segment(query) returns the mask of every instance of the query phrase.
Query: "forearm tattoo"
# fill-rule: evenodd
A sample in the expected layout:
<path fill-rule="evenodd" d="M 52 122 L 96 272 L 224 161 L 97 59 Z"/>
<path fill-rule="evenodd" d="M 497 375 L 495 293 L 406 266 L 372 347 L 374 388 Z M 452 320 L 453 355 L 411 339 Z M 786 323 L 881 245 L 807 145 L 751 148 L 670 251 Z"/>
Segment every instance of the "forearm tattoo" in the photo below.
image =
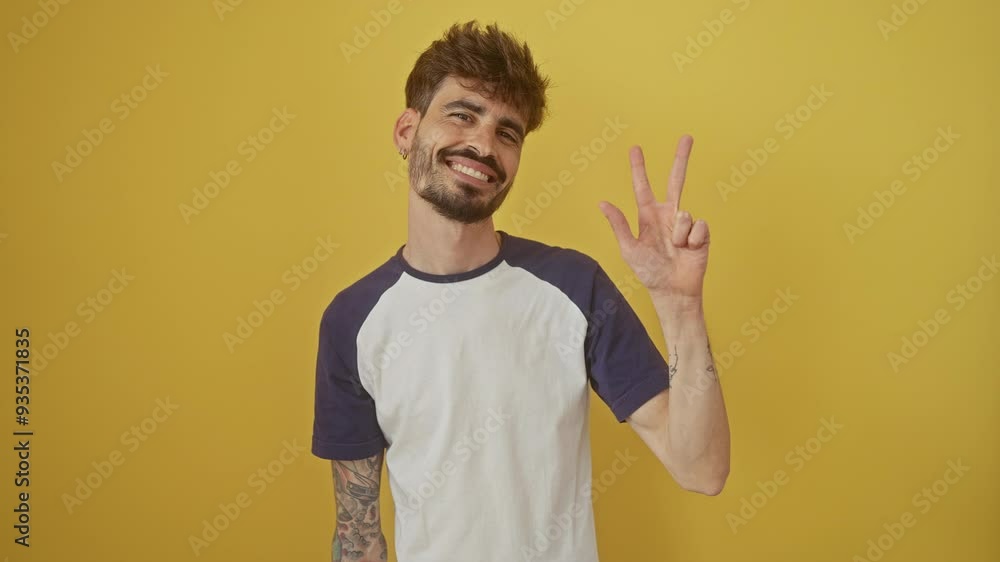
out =
<path fill-rule="evenodd" d="M 671 350 L 668 359 L 668 385 L 671 384 L 677 372 L 679 356 L 676 350 Z M 707 346 L 707 350 L 709 358 L 707 367 L 705 369 L 706 374 L 710 380 L 717 381 L 718 377 L 714 364 L 710 342 Z"/>
<path fill-rule="evenodd" d="M 351 561 L 387 560 L 387 544 L 381 528 L 379 505 L 380 477 L 383 452 L 367 459 L 347 461 L 340 461 L 333 463 L 337 510 L 337 529 L 333 543 L 332 562 Z"/>
<path fill-rule="evenodd" d="M 706 372 L 710 379 L 717 381 L 718 379 L 717 373 L 714 366 L 714 359 L 712 353 L 710 342 L 707 345 L 707 349 L 709 358 L 708 365 L 706 368 Z"/>
<path fill-rule="evenodd" d="M 671 383 L 677 371 L 678 355 L 677 350 L 672 350 L 668 358 L 668 387 Z"/>

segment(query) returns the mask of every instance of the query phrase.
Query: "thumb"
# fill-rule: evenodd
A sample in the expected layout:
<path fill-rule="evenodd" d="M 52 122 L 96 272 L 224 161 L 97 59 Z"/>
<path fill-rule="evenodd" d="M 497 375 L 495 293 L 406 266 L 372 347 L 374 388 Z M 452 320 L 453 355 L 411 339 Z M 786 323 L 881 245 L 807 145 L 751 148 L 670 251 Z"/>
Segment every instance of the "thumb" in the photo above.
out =
<path fill-rule="evenodd" d="M 629 224 L 623 213 L 615 206 L 605 201 L 599 202 L 599 208 L 608 221 L 618 241 L 620 247 L 623 251 L 631 246 L 636 240 L 632 234 Z"/>

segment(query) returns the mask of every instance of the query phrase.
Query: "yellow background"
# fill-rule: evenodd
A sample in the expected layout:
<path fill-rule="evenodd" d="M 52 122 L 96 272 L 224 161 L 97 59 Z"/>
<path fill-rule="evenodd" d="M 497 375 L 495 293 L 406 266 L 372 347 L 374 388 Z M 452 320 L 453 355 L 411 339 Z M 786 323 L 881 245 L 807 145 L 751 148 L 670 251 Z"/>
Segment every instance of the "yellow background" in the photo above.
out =
<path fill-rule="evenodd" d="M 696 138 L 683 205 L 710 224 L 713 242 L 706 289 L 706 317 L 716 354 L 738 341 L 746 352 L 720 370 L 732 428 L 732 475 L 718 498 L 682 492 L 633 433 L 592 396 L 594 476 L 609 469 L 618 450 L 641 456 L 594 505 L 603 561 L 848 561 L 860 556 L 908 511 L 917 522 L 885 552 L 884 561 L 1000 560 L 997 348 L 998 278 L 990 280 L 958 311 L 947 295 L 1000 250 L 996 162 L 997 6 L 994 2 L 929 0 L 885 38 L 877 22 L 893 17 L 893 0 L 829 2 L 569 2 L 415 2 L 409 1 L 351 58 L 342 50 L 387 2 L 246 2 L 220 14 L 213 2 L 70 2 L 15 51 L 10 39 L 40 8 L 36 1 L 16 0 L 0 7 L 5 112 L 0 220 L 3 356 L 14 359 L 14 328 L 29 326 L 35 355 L 72 320 L 81 331 L 31 381 L 31 549 L 14 546 L 14 438 L 4 438 L 0 462 L 0 555 L 15 561 L 327 560 L 335 517 L 329 463 L 300 452 L 259 495 L 247 478 L 280 458 L 284 440 L 309 447 L 318 317 L 334 294 L 381 263 L 405 241 L 405 184 L 387 181 L 401 170 L 390 132 L 403 106 L 404 81 L 418 54 L 456 20 L 496 21 L 528 42 L 552 83 L 550 120 L 528 139 L 514 190 L 495 218 L 498 229 L 593 255 L 624 288 L 631 278 L 597 203 L 606 198 L 634 217 L 626 150 L 641 143 L 661 197 L 677 137 L 688 132 Z M 222 337 L 274 290 L 283 290 L 284 302 L 232 354 Z M 188 540 L 242 492 L 252 503 L 196 557 Z M 116 128 L 60 182 L 52 166 L 106 117 Z M 743 186 L 723 199 L 717 185 L 770 137 L 780 146 Z M 199 213 L 186 222 L 180 208 L 232 159 L 242 171 Z M 898 178 L 907 188 L 862 235 L 850 240 L 843 229 Z M 887 358 L 940 309 L 950 318 L 897 373 Z M 125 460 L 70 514 L 62 499 L 117 449 Z M 240 143 L 271 123 L 272 110 L 284 108 L 296 116 L 252 162 L 239 152 Z M 905 162 L 933 145 L 939 126 L 961 135 L 916 182 L 904 173 Z M 119 438 L 168 398 L 179 407 L 132 453 Z M 281 277 L 326 237 L 340 247 L 294 290 Z M 971 468 L 924 514 L 911 500 L 959 460 Z M 775 125 L 823 85 L 833 95 L 787 140 Z M 141 84 L 148 64 L 169 74 L 123 120 L 113 101 Z M 789 478 L 735 533 L 730 520 L 779 469 Z M 573 153 L 602 134 L 606 118 L 628 125 L 584 171 Z M 135 279 L 99 313 L 82 317 L 77 306 L 98 295 L 121 268 Z M 757 338 L 745 327 L 786 288 L 800 298 Z M 816 437 L 825 418 L 845 426 L 804 464 L 788 458 Z M 727 8 L 729 21 L 687 65 L 674 61 Z M 628 295 L 664 352 L 661 332 L 646 293 Z M 15 431 L 13 379 L 0 396 L 0 424 Z M 566 169 L 574 180 L 552 202 L 537 196 Z M 531 201 L 548 202 L 530 224 L 514 226 Z M 392 505 L 384 482 L 383 516 L 392 542 Z"/>

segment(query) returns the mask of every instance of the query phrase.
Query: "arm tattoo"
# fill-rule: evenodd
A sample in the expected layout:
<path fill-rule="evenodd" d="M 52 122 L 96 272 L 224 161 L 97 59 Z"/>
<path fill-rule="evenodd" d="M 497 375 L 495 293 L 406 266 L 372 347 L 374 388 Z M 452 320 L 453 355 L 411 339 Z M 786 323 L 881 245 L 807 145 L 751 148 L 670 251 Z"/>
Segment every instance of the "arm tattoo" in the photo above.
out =
<path fill-rule="evenodd" d="M 675 348 L 669 353 L 668 374 L 668 385 L 671 384 L 673 379 L 677 372 L 679 356 Z M 718 375 L 714 365 L 714 358 L 712 352 L 710 342 L 707 345 L 707 350 L 709 357 L 709 361 L 705 371 L 710 380 L 717 381 L 718 379 Z"/>
<path fill-rule="evenodd" d="M 717 373 L 714 366 L 714 358 L 712 354 L 711 347 L 709 342 L 707 346 L 707 349 L 709 357 L 709 363 L 706 369 L 706 373 L 711 380 L 717 381 L 718 379 Z"/>
<path fill-rule="evenodd" d="M 387 560 L 387 547 L 385 538 L 382 532 L 379 508 L 380 479 L 382 462 L 384 453 L 380 453 L 375 456 L 359 460 L 333 462 L 337 512 L 337 528 L 333 543 L 332 562 L 355 561 Z"/>

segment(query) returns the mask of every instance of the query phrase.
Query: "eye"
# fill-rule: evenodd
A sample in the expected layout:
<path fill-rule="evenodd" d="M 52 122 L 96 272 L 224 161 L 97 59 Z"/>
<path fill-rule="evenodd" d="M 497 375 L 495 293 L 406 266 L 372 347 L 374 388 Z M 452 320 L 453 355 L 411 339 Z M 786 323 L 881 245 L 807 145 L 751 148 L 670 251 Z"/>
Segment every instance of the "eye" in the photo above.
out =
<path fill-rule="evenodd" d="M 457 113 L 452 113 L 451 116 L 456 116 L 460 118 L 464 121 L 471 121 L 471 116 L 465 113 L 459 112 L 455 112 Z"/>
<path fill-rule="evenodd" d="M 513 135 L 507 132 L 502 132 L 501 134 L 507 137 L 511 142 L 516 143 L 517 143 L 518 139 Z"/>

